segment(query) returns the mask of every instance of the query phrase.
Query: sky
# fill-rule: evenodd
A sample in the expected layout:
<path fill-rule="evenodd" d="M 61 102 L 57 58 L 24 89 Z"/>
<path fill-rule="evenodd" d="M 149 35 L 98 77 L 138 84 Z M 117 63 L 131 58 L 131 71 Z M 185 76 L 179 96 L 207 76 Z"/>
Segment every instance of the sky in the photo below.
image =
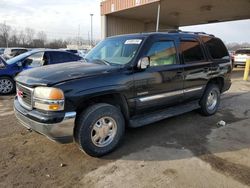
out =
<path fill-rule="evenodd" d="M 101 38 L 100 0 L 0 0 L 0 23 L 5 23 L 19 30 L 29 27 L 34 29 L 36 31 L 42 31 L 46 32 L 49 39 L 60 38 L 77 37 L 79 32 L 82 37 L 87 39 L 90 32 L 90 14 L 94 13 L 93 20 L 93 24 L 94 38 L 99 39 Z M 246 42 L 250 43 L 250 39 L 249 35 L 250 31 L 250 20 L 243 20 L 241 21 L 237 21 L 202 25 L 185 27 L 181 27 L 180 29 L 190 31 L 201 31 L 213 34 L 219 37 L 227 43 L 236 42 L 241 43 Z"/>

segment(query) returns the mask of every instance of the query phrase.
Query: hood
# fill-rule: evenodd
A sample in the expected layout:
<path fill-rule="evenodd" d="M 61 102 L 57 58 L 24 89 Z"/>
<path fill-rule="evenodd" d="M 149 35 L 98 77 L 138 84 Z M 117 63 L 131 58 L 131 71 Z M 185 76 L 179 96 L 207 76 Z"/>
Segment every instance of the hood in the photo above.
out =
<path fill-rule="evenodd" d="M 65 63 L 45 66 L 24 71 L 19 74 L 15 79 L 16 81 L 25 85 L 34 86 L 42 85 L 45 86 L 49 86 L 53 85 L 70 80 L 76 79 L 93 76 L 101 74 L 106 74 L 118 69 L 119 69 L 119 66 L 112 66 L 96 64 L 92 63 L 74 62 L 71 62 L 69 63 Z"/>

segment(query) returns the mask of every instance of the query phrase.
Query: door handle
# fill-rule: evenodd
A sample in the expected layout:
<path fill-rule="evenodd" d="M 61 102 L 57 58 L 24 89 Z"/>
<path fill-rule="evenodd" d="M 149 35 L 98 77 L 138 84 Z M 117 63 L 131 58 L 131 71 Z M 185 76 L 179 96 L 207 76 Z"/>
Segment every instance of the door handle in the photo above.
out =
<path fill-rule="evenodd" d="M 205 69 L 204 67 L 204 72 L 209 72 L 210 70 L 210 68 L 206 67 Z"/>
<path fill-rule="evenodd" d="M 181 71 L 177 71 L 176 73 L 176 77 L 179 78 L 181 77 L 182 79 L 183 75 L 183 72 Z"/>

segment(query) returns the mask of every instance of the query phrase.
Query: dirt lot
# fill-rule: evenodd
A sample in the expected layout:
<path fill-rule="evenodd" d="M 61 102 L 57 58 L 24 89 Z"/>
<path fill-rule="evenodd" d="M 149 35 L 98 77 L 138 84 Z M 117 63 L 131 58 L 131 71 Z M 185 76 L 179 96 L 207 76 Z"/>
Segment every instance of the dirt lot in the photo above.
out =
<path fill-rule="evenodd" d="M 141 128 L 127 130 L 123 145 L 116 151 L 110 155 L 100 159 L 92 158 L 79 151 L 76 145 L 72 144 L 66 145 L 59 145 L 36 133 L 30 133 L 17 122 L 13 114 L 12 105 L 13 96 L 0 97 L 0 152 L 0 187 L 151 187 L 250 187 L 250 82 L 242 82 L 242 69 L 234 70 L 233 79 L 233 85 L 230 91 L 223 95 L 219 112 L 214 117 L 204 117 L 196 112 L 192 112 L 172 118 Z M 222 127 L 216 124 L 222 119 L 228 124 Z M 62 168 L 61 164 L 66 164 Z"/>

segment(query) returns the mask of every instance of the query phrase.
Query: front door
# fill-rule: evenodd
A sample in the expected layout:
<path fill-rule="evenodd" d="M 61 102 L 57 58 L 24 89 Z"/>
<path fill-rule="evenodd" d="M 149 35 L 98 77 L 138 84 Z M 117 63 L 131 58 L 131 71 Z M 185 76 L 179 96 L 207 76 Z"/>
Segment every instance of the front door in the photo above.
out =
<path fill-rule="evenodd" d="M 145 70 L 141 72 L 138 72 L 134 74 L 135 85 L 136 105 L 137 113 L 145 113 L 150 112 L 153 110 L 164 109 L 165 107 L 173 105 L 182 101 L 183 97 L 183 69 L 180 63 L 174 40 L 168 40 L 165 38 L 163 39 L 154 41 L 148 51 L 146 56 L 150 57 L 150 67 Z"/>

